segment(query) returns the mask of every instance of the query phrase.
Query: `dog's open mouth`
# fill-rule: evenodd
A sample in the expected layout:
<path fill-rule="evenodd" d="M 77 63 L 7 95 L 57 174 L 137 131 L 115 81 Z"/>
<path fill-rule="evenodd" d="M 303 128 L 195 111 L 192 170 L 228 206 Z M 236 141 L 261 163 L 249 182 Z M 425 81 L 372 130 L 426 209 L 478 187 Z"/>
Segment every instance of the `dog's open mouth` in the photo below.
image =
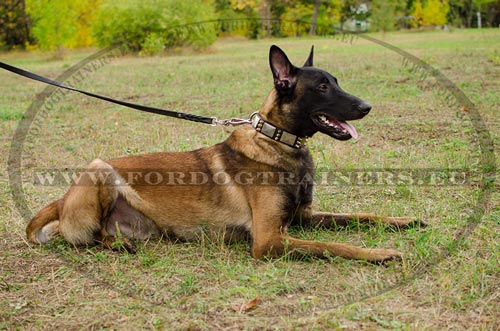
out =
<path fill-rule="evenodd" d="M 351 138 L 358 139 L 359 135 L 355 127 L 345 121 L 341 121 L 334 118 L 324 113 L 314 114 L 312 118 L 314 123 L 317 125 L 321 132 L 325 133 L 337 139 L 342 140 L 347 140 Z"/>

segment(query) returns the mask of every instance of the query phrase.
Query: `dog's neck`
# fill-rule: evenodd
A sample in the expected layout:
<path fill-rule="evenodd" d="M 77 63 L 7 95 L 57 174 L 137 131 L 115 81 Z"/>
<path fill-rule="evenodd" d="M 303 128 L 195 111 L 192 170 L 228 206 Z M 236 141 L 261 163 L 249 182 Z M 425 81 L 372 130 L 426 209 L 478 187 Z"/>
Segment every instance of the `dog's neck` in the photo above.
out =
<path fill-rule="evenodd" d="M 259 112 L 260 115 L 266 120 L 273 123 L 275 125 L 282 128 L 287 129 L 286 124 L 284 121 L 284 116 L 279 114 L 279 108 L 278 95 L 277 90 L 273 88 L 264 101 Z"/>
<path fill-rule="evenodd" d="M 292 131 L 286 121 L 286 115 L 287 109 L 284 109 L 279 105 L 277 92 L 274 88 L 266 98 L 259 112 L 252 119 L 252 125 L 255 130 L 261 133 L 269 138 L 294 148 L 300 149 L 302 147 L 306 144 L 307 137 L 298 135 Z"/>

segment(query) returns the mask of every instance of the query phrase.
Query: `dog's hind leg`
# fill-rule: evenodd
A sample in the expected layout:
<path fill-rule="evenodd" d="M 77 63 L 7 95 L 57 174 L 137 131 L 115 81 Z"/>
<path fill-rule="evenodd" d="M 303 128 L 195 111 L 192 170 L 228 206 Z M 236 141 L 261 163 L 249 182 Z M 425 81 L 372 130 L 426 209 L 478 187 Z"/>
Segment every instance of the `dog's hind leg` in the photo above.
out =
<path fill-rule="evenodd" d="M 77 245 L 85 245 L 92 244 L 101 234 L 102 223 L 101 221 L 108 213 L 118 196 L 118 190 L 115 184 L 118 176 L 112 167 L 103 161 L 96 159 L 90 163 L 86 170 L 81 173 L 64 198 L 64 201 L 60 215 L 59 230 L 60 234 L 70 243 Z"/>

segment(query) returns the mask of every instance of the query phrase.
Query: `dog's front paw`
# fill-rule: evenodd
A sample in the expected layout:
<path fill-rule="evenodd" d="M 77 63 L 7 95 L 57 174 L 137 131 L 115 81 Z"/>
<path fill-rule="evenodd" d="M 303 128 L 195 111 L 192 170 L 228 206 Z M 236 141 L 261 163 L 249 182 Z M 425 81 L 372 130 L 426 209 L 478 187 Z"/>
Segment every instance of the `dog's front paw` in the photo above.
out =
<path fill-rule="evenodd" d="M 427 221 L 415 218 L 416 217 L 387 217 L 385 220 L 388 224 L 397 228 L 401 229 L 405 229 L 417 227 L 425 227 L 429 225 Z"/>
<path fill-rule="evenodd" d="M 410 226 L 419 227 L 425 227 L 429 226 L 429 222 L 427 220 L 419 219 L 414 219 Z"/>

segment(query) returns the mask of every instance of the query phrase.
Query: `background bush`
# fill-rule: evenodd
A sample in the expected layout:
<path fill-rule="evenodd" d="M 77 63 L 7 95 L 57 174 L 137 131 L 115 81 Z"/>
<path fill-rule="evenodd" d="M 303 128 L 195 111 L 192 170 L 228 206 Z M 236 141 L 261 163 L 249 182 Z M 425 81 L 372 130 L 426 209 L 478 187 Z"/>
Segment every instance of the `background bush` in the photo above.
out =
<path fill-rule="evenodd" d="M 370 30 L 377 31 L 383 31 L 383 32 L 395 30 L 398 22 L 396 18 L 404 16 L 404 12 L 406 3 L 401 0 L 373 0 L 371 4 L 371 9 L 370 24 L 371 22 Z"/>
<path fill-rule="evenodd" d="M 95 16 L 95 9 L 101 0 L 26 0 L 26 12 L 31 18 L 33 22 L 33 26 L 31 32 L 41 49 L 55 51 L 58 58 L 63 47 L 71 48 L 88 46 L 92 45 L 93 41 L 90 34 L 90 28 Z"/>
<path fill-rule="evenodd" d="M 0 0 L 0 49 L 27 48 L 39 48 L 58 52 L 64 48 L 73 48 L 85 46 L 105 46 L 121 43 L 131 50 L 151 55 L 163 51 L 166 47 L 191 46 L 202 48 L 211 45 L 217 36 L 244 36 L 249 38 L 297 36 L 309 34 L 334 34 L 333 28 L 364 30 L 367 26 L 372 31 L 386 31 L 404 28 L 432 29 L 445 26 L 474 27 L 480 25 L 476 13 L 480 13 L 482 27 L 498 27 L 500 23 L 500 0 L 194 0 L 188 1 L 172 0 Z M 188 24 L 203 21 L 210 21 L 216 19 L 222 20 L 213 24 Z M 280 25 L 275 22 L 279 19 L 283 20 Z"/>
<path fill-rule="evenodd" d="M 106 46 L 114 44 L 121 44 L 127 49 L 134 51 L 142 51 L 150 54 L 160 52 L 166 47 L 185 46 L 189 45 L 195 48 L 202 48 L 211 45 L 216 39 L 216 32 L 213 24 L 195 25 L 189 25 L 189 23 L 215 19 L 213 6 L 201 0 L 165 0 L 161 1 L 153 0 L 126 0 L 116 1 L 108 0 L 102 4 L 93 27 L 93 34 L 98 43 L 102 46 Z"/>

